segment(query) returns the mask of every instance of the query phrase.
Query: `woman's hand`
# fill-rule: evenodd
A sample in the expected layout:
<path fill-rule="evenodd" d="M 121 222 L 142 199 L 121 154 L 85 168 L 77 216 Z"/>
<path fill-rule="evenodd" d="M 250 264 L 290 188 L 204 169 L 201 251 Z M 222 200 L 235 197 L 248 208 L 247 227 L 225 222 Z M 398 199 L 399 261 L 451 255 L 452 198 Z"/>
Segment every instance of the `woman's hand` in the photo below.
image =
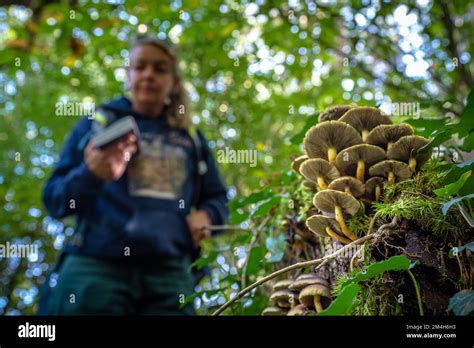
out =
<path fill-rule="evenodd" d="M 195 248 L 199 247 L 201 240 L 211 235 L 211 231 L 205 226 L 211 225 L 211 220 L 208 213 L 203 210 L 198 210 L 190 213 L 187 217 L 188 225 L 190 229 L 193 239 Z"/>
<path fill-rule="evenodd" d="M 127 138 L 113 143 L 105 147 L 103 150 L 94 148 L 90 140 L 84 152 L 84 159 L 89 170 L 100 179 L 107 181 L 114 181 L 119 179 L 124 173 L 132 155 L 137 151 L 136 136 L 131 133 Z"/>

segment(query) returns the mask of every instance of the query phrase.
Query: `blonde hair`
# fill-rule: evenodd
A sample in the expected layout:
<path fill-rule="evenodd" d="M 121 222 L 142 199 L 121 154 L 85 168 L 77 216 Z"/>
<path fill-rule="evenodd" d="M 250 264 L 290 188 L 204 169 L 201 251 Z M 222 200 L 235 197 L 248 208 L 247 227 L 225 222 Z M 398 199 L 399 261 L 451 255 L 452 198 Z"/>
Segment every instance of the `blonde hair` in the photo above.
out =
<path fill-rule="evenodd" d="M 149 45 L 159 48 L 172 59 L 173 64 L 174 86 L 170 95 L 170 102 L 165 105 L 165 113 L 170 127 L 188 130 L 191 125 L 191 120 L 188 100 L 181 72 L 179 68 L 179 60 L 176 46 L 174 46 L 170 41 L 161 40 L 146 36 L 143 36 L 136 38 L 130 47 L 130 53 L 134 48 Z"/>

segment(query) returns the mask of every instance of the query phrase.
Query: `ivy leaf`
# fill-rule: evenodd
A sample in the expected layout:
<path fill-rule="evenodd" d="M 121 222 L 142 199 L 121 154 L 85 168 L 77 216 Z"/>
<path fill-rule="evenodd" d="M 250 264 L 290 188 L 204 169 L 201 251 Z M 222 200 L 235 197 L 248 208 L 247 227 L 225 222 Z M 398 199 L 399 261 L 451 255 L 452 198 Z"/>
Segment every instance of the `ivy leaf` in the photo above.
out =
<path fill-rule="evenodd" d="M 344 287 L 351 283 L 355 283 L 372 278 L 386 271 L 401 270 L 408 270 L 410 267 L 410 260 L 404 255 L 399 255 L 388 258 L 389 259 L 372 264 L 368 267 L 366 271 L 359 272 L 354 276 L 343 283 L 342 287 Z"/>
<path fill-rule="evenodd" d="M 268 263 L 272 263 L 281 261 L 284 255 L 284 251 L 287 243 L 283 234 L 277 237 L 279 238 L 268 237 L 265 242 L 266 247 L 267 249 L 271 254 L 271 255 L 267 260 Z"/>
<path fill-rule="evenodd" d="M 449 184 L 439 189 L 433 190 L 435 194 L 439 197 L 441 197 L 445 198 L 453 195 L 457 193 L 465 184 L 467 180 L 471 175 L 473 171 L 468 171 L 463 174 L 457 181 Z"/>
<path fill-rule="evenodd" d="M 323 316 L 346 315 L 350 315 L 354 307 L 357 303 L 356 298 L 357 295 L 361 289 L 360 285 L 356 283 L 351 283 L 343 288 L 343 289 L 337 298 L 331 303 L 329 307 L 322 312 L 315 315 L 318 316 Z"/>
<path fill-rule="evenodd" d="M 465 316 L 470 314 L 474 312 L 474 290 L 462 290 L 457 293 L 450 299 L 448 309 L 453 311 L 454 314 L 460 316 Z"/>

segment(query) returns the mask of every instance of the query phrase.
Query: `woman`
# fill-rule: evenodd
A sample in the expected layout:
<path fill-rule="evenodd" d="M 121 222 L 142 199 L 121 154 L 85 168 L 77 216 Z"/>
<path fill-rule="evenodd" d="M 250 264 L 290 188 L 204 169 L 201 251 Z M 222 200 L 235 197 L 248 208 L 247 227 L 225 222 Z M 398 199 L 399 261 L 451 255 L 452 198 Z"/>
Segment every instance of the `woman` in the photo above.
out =
<path fill-rule="evenodd" d="M 189 269 L 202 239 L 210 235 L 209 225 L 219 225 L 225 223 L 228 214 L 225 188 L 220 178 L 206 141 L 200 133 L 191 134 L 183 82 L 180 76 L 177 57 L 171 45 L 156 39 L 141 38 L 132 45 L 128 72 L 131 100 L 122 97 L 103 106 L 102 110 L 107 115 L 109 123 L 128 115 L 132 115 L 139 128 L 139 137 L 131 135 L 102 149 L 95 148 L 90 140 L 95 131 L 103 126 L 93 119 L 84 118 L 78 123 L 67 141 L 59 162 L 44 188 L 43 201 L 49 213 L 54 219 L 76 214 L 78 226 L 70 244 L 66 247 L 58 264 L 58 270 L 45 286 L 40 303 L 40 314 L 74 315 L 79 314 L 114 314 L 118 315 L 139 314 L 167 315 L 194 314 L 192 305 L 183 306 L 185 297 L 193 292 L 195 281 Z"/>

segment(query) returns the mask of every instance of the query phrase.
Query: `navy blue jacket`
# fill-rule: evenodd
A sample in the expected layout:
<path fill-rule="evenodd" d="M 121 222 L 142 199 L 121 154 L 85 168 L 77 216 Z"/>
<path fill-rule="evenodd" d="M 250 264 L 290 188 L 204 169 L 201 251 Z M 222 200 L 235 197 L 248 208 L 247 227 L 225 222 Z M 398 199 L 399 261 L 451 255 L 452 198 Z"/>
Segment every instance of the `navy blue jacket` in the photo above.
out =
<path fill-rule="evenodd" d="M 198 132 L 201 141 L 202 155 L 207 165 L 208 171 L 203 175 L 199 192 L 196 192 L 196 147 L 187 131 L 169 128 L 165 117 L 150 118 L 132 111 L 130 101 L 123 97 L 105 105 L 121 113 L 132 115 L 136 120 L 141 134 L 138 153 L 132 157 L 125 173 L 119 180 L 105 182 L 95 176 L 88 168 L 83 159 L 83 151 L 91 135 L 91 126 L 94 121 L 84 117 L 78 122 L 66 142 L 59 161 L 44 188 L 43 201 L 50 215 L 55 218 L 62 218 L 71 215 L 76 215 L 79 227 L 70 244 L 66 247 L 66 251 L 107 258 L 120 259 L 129 258 L 133 259 L 192 256 L 195 252 L 190 231 L 187 224 L 186 216 L 190 213 L 192 202 L 197 202 L 196 208 L 204 210 L 210 215 L 213 224 L 224 224 L 228 216 L 226 191 L 204 137 Z"/>

